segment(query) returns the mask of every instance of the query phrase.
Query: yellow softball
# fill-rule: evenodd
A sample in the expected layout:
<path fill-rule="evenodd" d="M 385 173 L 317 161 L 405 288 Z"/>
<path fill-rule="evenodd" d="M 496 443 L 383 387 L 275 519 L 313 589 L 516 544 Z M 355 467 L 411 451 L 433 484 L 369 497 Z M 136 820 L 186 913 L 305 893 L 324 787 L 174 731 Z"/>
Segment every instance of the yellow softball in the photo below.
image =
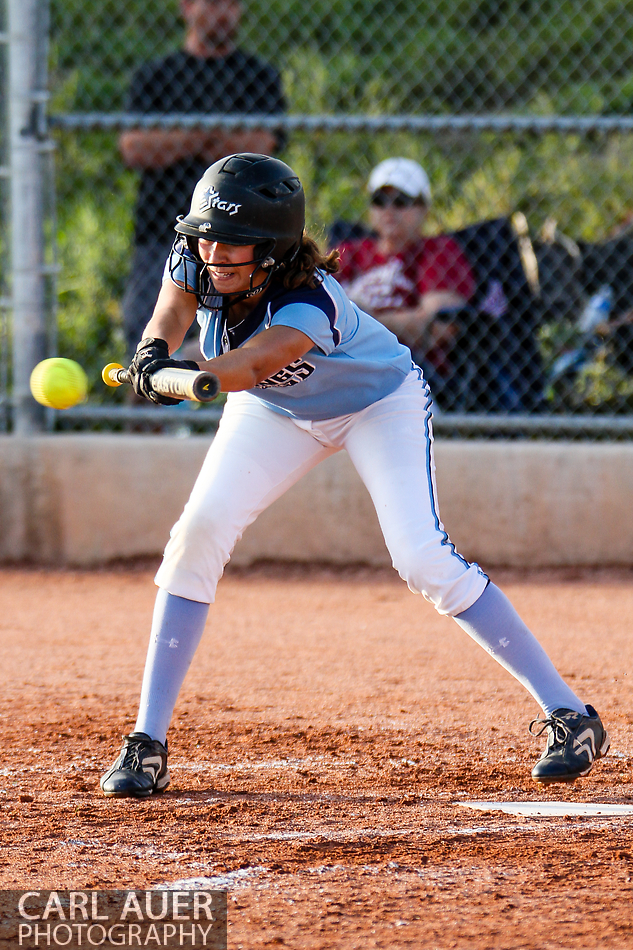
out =
<path fill-rule="evenodd" d="M 30 386 L 32 395 L 37 402 L 45 406 L 61 410 L 71 407 L 82 401 L 86 396 L 88 388 L 88 379 L 82 367 L 75 361 L 59 357 L 53 357 L 40 362 L 34 369 L 30 378 Z"/>

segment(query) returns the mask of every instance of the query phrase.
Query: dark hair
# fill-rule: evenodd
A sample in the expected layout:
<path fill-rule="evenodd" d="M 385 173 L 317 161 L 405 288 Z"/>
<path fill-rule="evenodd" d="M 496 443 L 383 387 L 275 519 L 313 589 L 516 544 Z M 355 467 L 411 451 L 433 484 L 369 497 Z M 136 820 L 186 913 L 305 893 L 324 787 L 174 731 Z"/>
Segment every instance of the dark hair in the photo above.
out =
<path fill-rule="evenodd" d="M 283 285 L 286 289 L 296 289 L 307 286 L 313 289 L 319 284 L 316 275 L 317 268 L 328 274 L 336 273 L 340 268 L 339 252 L 335 249 L 325 254 L 321 251 L 316 241 L 305 233 L 302 237 L 299 250 L 295 258 L 283 273 L 281 277 Z"/>

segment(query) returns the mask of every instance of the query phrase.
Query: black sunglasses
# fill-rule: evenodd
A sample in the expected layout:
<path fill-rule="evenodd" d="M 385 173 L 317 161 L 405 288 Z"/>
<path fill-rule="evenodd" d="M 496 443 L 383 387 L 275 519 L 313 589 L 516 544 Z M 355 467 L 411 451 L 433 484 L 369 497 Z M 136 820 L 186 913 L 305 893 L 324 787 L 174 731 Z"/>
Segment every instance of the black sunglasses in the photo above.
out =
<path fill-rule="evenodd" d="M 392 195 L 382 191 L 377 191 L 371 197 L 371 206 L 383 208 L 392 207 L 400 209 L 423 205 L 424 201 L 419 197 L 414 197 L 401 192 Z"/>

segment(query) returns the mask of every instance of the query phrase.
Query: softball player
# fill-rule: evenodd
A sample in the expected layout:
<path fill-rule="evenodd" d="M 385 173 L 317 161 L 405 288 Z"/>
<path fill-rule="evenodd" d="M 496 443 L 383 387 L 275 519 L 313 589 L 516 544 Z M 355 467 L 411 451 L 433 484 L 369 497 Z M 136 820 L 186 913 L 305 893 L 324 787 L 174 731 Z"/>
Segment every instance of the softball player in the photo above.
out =
<path fill-rule="evenodd" d="M 394 566 L 413 592 L 420 592 L 441 614 L 450 616 L 530 692 L 546 715 L 530 724 L 547 733 L 547 745 L 531 774 L 539 782 L 570 782 L 590 771 L 594 760 L 606 754 L 610 742 L 596 710 L 582 702 L 560 677 L 548 657 L 507 599 L 478 566 L 459 555 L 440 522 L 436 493 L 430 391 L 419 368 L 412 363 L 410 351 L 387 329 L 351 302 L 332 275 L 339 269 L 337 252 L 325 256 L 304 232 L 305 212 L 303 186 L 291 168 L 275 158 L 249 153 L 226 157 L 210 167 L 194 189 L 190 213 L 180 219 L 158 303 L 129 369 L 137 392 L 156 402 L 171 402 L 152 390 L 152 373 L 164 365 L 197 366 L 170 358 L 197 316 L 204 369 L 215 373 L 228 397 L 221 423 L 184 510 L 171 533 L 156 580 L 158 589 L 137 722 L 113 765 L 100 782 L 105 796 L 145 797 L 165 789 L 170 782 L 166 734 L 179 691 L 202 634 L 219 579 L 237 541 L 259 513 L 316 464 L 345 448 L 371 495 Z"/>

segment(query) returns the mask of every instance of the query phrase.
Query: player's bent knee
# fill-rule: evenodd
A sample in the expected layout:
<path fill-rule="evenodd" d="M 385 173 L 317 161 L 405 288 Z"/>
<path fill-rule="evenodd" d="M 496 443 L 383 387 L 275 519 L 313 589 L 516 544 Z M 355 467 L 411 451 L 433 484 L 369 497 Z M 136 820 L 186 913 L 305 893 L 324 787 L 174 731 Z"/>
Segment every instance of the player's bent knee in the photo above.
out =
<path fill-rule="evenodd" d="M 227 523 L 225 518 L 214 516 L 213 512 L 189 514 L 186 510 L 172 529 L 156 579 L 159 586 L 186 598 L 211 603 L 215 600 L 215 590 L 240 534 L 236 528 Z"/>
<path fill-rule="evenodd" d="M 217 550 L 221 552 L 228 558 L 236 542 L 241 535 L 240 527 L 232 520 L 226 517 L 226 505 L 217 505 L 202 511 L 189 511 L 185 510 L 170 532 L 170 539 L 177 539 L 179 547 L 185 550 L 203 554 L 208 551 Z"/>
<path fill-rule="evenodd" d="M 434 606 L 440 614 L 453 616 L 468 608 L 480 597 L 488 582 L 487 575 L 475 564 L 471 564 L 455 552 L 452 546 L 434 553 L 437 555 L 432 558 L 426 545 L 419 549 L 412 549 L 408 552 L 400 552 L 401 556 L 393 561 L 394 567 L 413 593 L 419 593 Z"/>

